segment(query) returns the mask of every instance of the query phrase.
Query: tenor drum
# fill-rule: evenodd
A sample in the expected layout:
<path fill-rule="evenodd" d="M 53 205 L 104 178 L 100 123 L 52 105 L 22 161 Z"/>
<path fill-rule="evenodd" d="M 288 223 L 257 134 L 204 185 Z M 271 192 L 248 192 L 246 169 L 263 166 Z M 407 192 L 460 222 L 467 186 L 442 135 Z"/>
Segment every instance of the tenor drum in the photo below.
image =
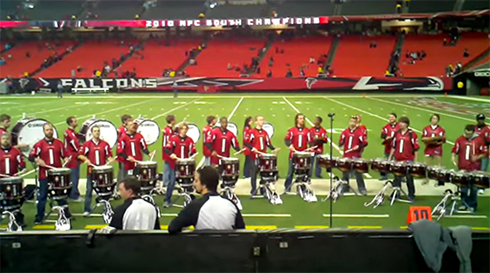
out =
<path fill-rule="evenodd" d="M 353 168 L 356 172 L 361 173 L 368 173 L 369 171 L 369 166 L 370 160 L 360 158 L 362 159 L 357 159 L 353 160 Z"/>
<path fill-rule="evenodd" d="M 449 170 L 443 168 L 439 168 L 437 174 L 437 180 L 442 182 L 450 182 L 451 180 L 451 176 L 452 172 L 453 171 Z"/>
<path fill-rule="evenodd" d="M 103 199 L 107 200 L 111 198 L 114 191 L 115 183 L 113 179 L 113 166 L 96 166 L 91 171 L 91 176 L 93 187 L 98 196 Z"/>
<path fill-rule="evenodd" d="M 401 161 L 397 162 L 390 162 L 389 168 L 392 173 L 396 176 L 406 176 L 408 173 L 408 166 L 407 162 Z"/>
<path fill-rule="evenodd" d="M 221 175 L 222 179 L 224 183 L 234 183 L 238 181 L 239 175 L 239 159 L 237 158 L 223 158 L 225 159 L 220 159 L 222 172 Z"/>
<path fill-rule="evenodd" d="M 339 159 L 335 157 L 331 158 L 330 157 L 329 155 L 319 155 L 317 156 L 318 160 L 318 164 L 323 167 L 327 169 L 331 169 L 335 167 L 336 167 L 336 165 L 338 160 Z"/>
<path fill-rule="evenodd" d="M 238 136 L 238 128 L 236 124 L 232 122 L 228 122 L 227 129 L 231 132 L 236 136 Z M 221 127 L 220 126 L 220 124 L 218 121 L 215 126 L 217 128 Z"/>
<path fill-rule="evenodd" d="M 78 138 L 81 144 L 92 139 L 92 128 L 97 125 L 100 129 L 100 138 L 105 141 L 109 144 L 111 148 L 115 146 L 117 142 L 118 138 L 118 132 L 116 126 L 111 122 L 107 120 L 103 119 L 99 119 L 94 116 L 94 117 L 84 122 L 78 134 Z"/>
<path fill-rule="evenodd" d="M 294 152 L 292 157 L 293 165 L 294 169 L 301 170 L 308 170 L 311 168 L 312 162 L 312 153 L 310 152 Z"/>
<path fill-rule="evenodd" d="M 348 172 L 352 170 L 353 162 L 353 160 L 349 158 L 340 158 L 337 160 L 336 167 L 343 172 Z"/>
<path fill-rule="evenodd" d="M 44 131 L 43 126 L 49 122 L 43 119 L 31 118 L 23 118 L 15 124 L 11 132 L 12 136 L 12 142 L 13 146 L 20 144 L 26 144 L 29 146 L 26 148 L 22 148 L 21 150 L 26 157 L 28 156 L 31 149 L 37 142 L 44 138 Z M 54 131 L 54 138 L 58 138 L 58 133 L 55 127 L 53 125 Z"/>
<path fill-rule="evenodd" d="M 278 172 L 277 163 L 277 155 L 275 154 L 260 154 L 258 158 L 258 166 L 261 177 L 266 178 L 272 178 L 277 177 Z"/>
<path fill-rule="evenodd" d="M 475 186 L 479 188 L 486 189 L 490 187 L 490 173 L 482 172 L 483 171 L 478 171 L 473 173 L 473 182 Z"/>
<path fill-rule="evenodd" d="M 67 198 L 72 186 L 71 179 L 71 170 L 68 168 L 56 168 L 47 170 L 48 176 L 48 193 L 52 199 L 56 200 L 61 199 L 65 199 Z"/>
<path fill-rule="evenodd" d="M 24 200 L 23 185 L 23 178 L 19 177 L 12 177 L 8 178 L 0 178 L 0 214 L 4 211 L 14 211 L 20 209 Z"/>
<path fill-rule="evenodd" d="M 442 167 L 432 166 L 428 166 L 427 169 L 427 178 L 430 179 L 434 180 L 438 180 L 438 172 L 443 169 Z"/>
<path fill-rule="evenodd" d="M 143 161 L 136 164 L 134 172 L 136 176 L 141 183 L 141 187 L 142 191 L 146 192 L 149 190 L 153 189 L 155 186 L 158 174 L 157 171 L 157 163 L 152 161 Z"/>
<path fill-rule="evenodd" d="M 158 124 L 155 121 L 139 117 L 133 121 L 138 124 L 138 128 L 137 132 L 141 133 L 145 140 L 148 145 L 149 145 L 153 144 L 157 142 L 159 137 L 160 137 L 160 128 Z"/>
<path fill-rule="evenodd" d="M 176 181 L 180 184 L 186 186 L 192 186 L 193 180 L 194 182 L 195 163 L 195 159 L 194 158 L 191 158 L 187 159 L 180 159 L 176 160 Z"/>
<path fill-rule="evenodd" d="M 427 165 L 422 163 L 412 163 L 410 164 L 409 165 L 409 173 L 414 177 L 419 178 L 423 178 L 427 177 Z"/>
<path fill-rule="evenodd" d="M 371 169 L 372 169 L 381 173 L 386 173 L 390 172 L 390 162 L 392 162 L 384 158 L 376 158 L 378 159 L 374 159 L 371 164 Z"/>
<path fill-rule="evenodd" d="M 198 143 L 198 142 L 200 138 L 200 132 L 199 128 L 196 124 L 192 123 L 187 123 L 188 127 L 187 137 L 188 136 L 195 142 L 193 143 Z M 174 130 L 178 135 L 178 126 L 177 124 L 174 128 Z"/>
<path fill-rule="evenodd" d="M 472 182 L 473 178 L 472 174 L 462 170 L 455 172 L 451 172 L 451 182 L 459 187 L 468 187 L 471 182 Z"/>

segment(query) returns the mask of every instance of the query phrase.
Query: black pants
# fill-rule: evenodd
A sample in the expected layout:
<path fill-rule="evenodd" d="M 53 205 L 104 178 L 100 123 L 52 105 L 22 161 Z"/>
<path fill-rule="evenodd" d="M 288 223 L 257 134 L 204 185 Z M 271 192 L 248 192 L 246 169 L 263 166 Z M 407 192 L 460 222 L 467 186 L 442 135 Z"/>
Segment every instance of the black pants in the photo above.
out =
<path fill-rule="evenodd" d="M 256 159 L 252 159 L 251 161 L 250 168 L 251 188 L 251 194 L 252 194 L 256 191 L 257 183 L 257 177 L 259 170 L 258 166 L 258 162 Z"/>
<path fill-rule="evenodd" d="M 414 199 L 415 195 L 415 191 L 414 180 L 411 174 L 407 174 L 406 177 L 407 180 L 408 196 L 410 199 Z M 395 176 L 394 180 L 393 181 L 393 186 L 396 187 L 400 187 L 401 189 L 401 182 L 403 177 L 401 176 Z"/>
<path fill-rule="evenodd" d="M 358 190 L 364 190 L 366 189 L 364 180 L 363 175 L 363 174 L 358 172 L 354 172 L 356 179 Z M 347 171 L 349 172 L 343 172 L 342 180 L 347 182 L 348 184 L 349 182 L 349 177 L 351 172 L 352 174 L 352 171 Z"/>

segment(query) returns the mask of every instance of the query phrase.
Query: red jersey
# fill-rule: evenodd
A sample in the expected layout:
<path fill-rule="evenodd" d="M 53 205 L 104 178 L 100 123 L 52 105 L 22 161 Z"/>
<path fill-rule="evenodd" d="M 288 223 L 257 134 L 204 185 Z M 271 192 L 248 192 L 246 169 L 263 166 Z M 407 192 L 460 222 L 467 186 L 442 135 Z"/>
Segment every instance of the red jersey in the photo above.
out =
<path fill-rule="evenodd" d="M 288 130 L 285 139 L 287 146 L 291 145 L 295 148 L 293 149 L 300 152 L 304 151 L 308 148 L 308 144 L 311 143 L 311 135 L 309 129 L 305 127 L 293 127 Z M 290 160 L 291 159 L 294 153 L 294 151 L 290 151 L 289 156 Z"/>
<path fill-rule="evenodd" d="M 24 162 L 22 153 L 16 148 L 14 147 L 9 147 L 5 149 L 3 148 L 0 149 L 0 174 L 8 175 L 11 176 L 15 174 L 19 171 L 25 168 L 25 162 Z"/>
<path fill-rule="evenodd" d="M 212 133 L 213 129 L 211 126 L 207 125 L 203 127 L 203 153 L 205 157 L 210 157 L 212 153 L 205 144 L 208 140 L 212 139 Z"/>
<path fill-rule="evenodd" d="M 413 161 L 415 158 L 415 152 L 420 148 L 419 146 L 417 134 L 413 130 L 409 129 L 403 134 L 400 130 L 396 132 L 393 140 L 394 158 L 397 161 Z"/>
<path fill-rule="evenodd" d="M 363 130 L 359 127 L 354 129 L 347 128 L 343 131 L 340 137 L 339 144 L 344 150 L 344 158 L 361 158 L 361 153 L 364 147 L 368 145 L 367 138 L 366 138 Z"/>
<path fill-rule="evenodd" d="M 80 148 L 79 140 L 78 140 L 76 132 L 72 129 L 69 128 L 65 131 L 64 136 L 64 148 L 66 152 L 66 156 L 71 158 L 69 162 L 66 165 L 67 168 L 76 168 L 78 163 L 77 158 Z"/>
<path fill-rule="evenodd" d="M 321 127 L 314 127 L 310 129 L 311 139 L 315 142 L 313 146 L 318 146 L 313 150 L 315 154 L 323 154 L 324 150 L 324 145 L 328 140 L 327 136 L 328 138 L 327 132 L 324 128 L 320 126 Z M 322 142 L 320 143 L 322 144 L 317 143 L 316 141 Z"/>
<path fill-rule="evenodd" d="M 239 145 L 236 136 L 232 132 L 228 130 L 224 130 L 224 131 L 220 128 L 216 128 L 212 130 L 210 135 L 210 139 L 208 139 L 207 143 L 212 143 L 213 150 L 219 155 L 225 157 L 230 157 L 230 150 L 232 146 L 235 150 L 239 149 Z M 220 163 L 219 157 L 215 156 L 211 156 L 211 163 L 216 164 Z"/>
<path fill-rule="evenodd" d="M 112 153 L 110 145 L 105 141 L 101 139 L 98 143 L 93 139 L 84 143 L 81 148 L 79 154 L 84 156 L 88 158 L 92 164 L 98 166 L 106 165 L 108 157 L 112 157 Z M 91 166 L 87 166 L 87 175 L 90 175 L 91 171 L 93 167 Z"/>
<path fill-rule="evenodd" d="M 254 128 L 249 130 L 248 133 L 245 138 L 244 142 L 247 143 L 253 148 L 260 152 L 265 153 L 267 152 L 267 147 L 272 147 L 269 135 L 268 134 L 266 130 Z M 251 152 L 252 158 L 255 159 L 257 158 L 257 153 Z"/>
<path fill-rule="evenodd" d="M 8 133 L 7 129 L 6 129 L 2 127 L 0 127 L 0 136 L 4 133 Z"/>
<path fill-rule="evenodd" d="M 48 165 L 57 168 L 62 168 L 62 159 L 66 157 L 66 154 L 63 143 L 60 140 L 56 139 L 49 141 L 45 139 L 42 139 L 34 145 L 28 158 L 32 161 L 38 157 L 44 161 Z M 39 167 L 39 179 L 45 179 L 47 176 L 47 170 L 50 168 Z"/>
<path fill-rule="evenodd" d="M 249 156 L 251 153 L 250 149 L 247 146 L 246 148 L 245 142 L 246 144 L 245 140 L 248 133 L 251 128 L 249 126 L 245 126 L 243 130 L 243 144 L 245 151 L 244 149 L 244 154 L 245 156 Z"/>
<path fill-rule="evenodd" d="M 453 153 L 458 155 L 458 168 L 461 170 L 472 171 L 476 171 L 481 169 L 481 160 L 473 162 L 471 159 L 475 156 L 488 153 L 487 147 L 481 138 L 476 136 L 468 139 L 464 136 L 460 136 L 456 141 L 452 150 L 452 154 Z"/>
<path fill-rule="evenodd" d="M 196 153 L 196 150 L 194 141 L 190 137 L 186 136 L 184 137 L 180 137 L 180 135 L 173 135 L 170 139 L 166 149 L 171 153 L 169 154 L 174 154 L 179 158 L 190 158 L 192 155 Z M 174 159 L 170 159 L 170 165 L 172 169 L 175 169 L 175 161 Z"/>
<path fill-rule="evenodd" d="M 429 125 L 424 128 L 422 137 L 434 137 L 438 136 L 442 137 L 442 142 L 445 143 L 446 141 L 445 131 L 441 126 L 437 125 L 435 127 L 431 125 Z M 442 146 L 443 145 L 426 144 L 425 147 L 424 153 L 425 155 L 434 156 L 442 156 L 443 151 Z"/>
<path fill-rule="evenodd" d="M 118 141 L 125 133 L 126 135 L 126 127 L 123 125 L 121 125 L 118 129 L 117 133 L 118 137 Z M 124 158 L 120 157 L 122 156 L 117 156 L 117 161 L 120 162 L 124 162 Z"/>
<path fill-rule="evenodd" d="M 490 127 L 487 125 L 485 125 L 482 127 L 475 126 L 475 133 L 480 137 L 483 139 L 487 149 L 486 155 L 488 158 L 489 154 L 490 136 Z"/>
<path fill-rule="evenodd" d="M 399 129 L 399 124 L 397 123 L 393 124 L 389 123 L 382 128 L 381 137 L 384 140 L 383 143 L 385 146 L 384 154 L 388 154 L 390 153 L 393 146 L 393 139 L 395 135 L 395 134 Z M 387 137 L 391 137 L 391 139 L 387 141 L 386 140 Z"/>
<path fill-rule="evenodd" d="M 147 150 L 147 145 L 145 141 L 143 136 L 139 133 L 135 133 L 134 135 L 125 134 L 119 139 L 118 143 L 117 154 L 120 155 L 122 154 L 128 156 L 132 156 L 135 160 L 139 161 L 143 161 L 143 151 Z M 125 170 L 133 170 L 136 164 L 125 159 L 123 160 Z"/>
<path fill-rule="evenodd" d="M 170 162 L 171 160 L 168 154 L 164 152 L 169 143 L 170 139 L 174 134 L 174 131 L 170 125 L 167 125 L 162 131 L 162 159 L 166 162 Z"/>

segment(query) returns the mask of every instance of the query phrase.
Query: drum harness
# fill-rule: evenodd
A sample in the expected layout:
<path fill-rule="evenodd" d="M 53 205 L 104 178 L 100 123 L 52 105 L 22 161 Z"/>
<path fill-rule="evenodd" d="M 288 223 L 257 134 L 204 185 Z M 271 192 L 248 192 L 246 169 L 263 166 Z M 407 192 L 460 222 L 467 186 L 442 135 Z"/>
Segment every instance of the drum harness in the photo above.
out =
<path fill-rule="evenodd" d="M 2 214 L 2 218 L 10 217 L 9 218 L 9 222 L 7 226 L 6 231 L 9 232 L 21 231 L 23 230 L 21 226 L 17 224 L 15 217 L 15 216 L 12 212 L 8 211 L 4 211 Z"/>
<path fill-rule="evenodd" d="M 262 173 L 259 168 L 260 182 L 258 186 L 253 193 L 252 192 L 251 198 L 267 198 L 271 204 L 275 205 L 279 205 L 283 203 L 281 198 L 280 197 L 277 193 L 274 185 L 277 180 L 277 176 L 271 177 L 263 177 Z M 257 196 L 257 192 L 262 189 L 264 191 L 264 195 L 262 196 Z M 258 155 L 260 156 L 265 155 L 267 154 L 257 151 Z M 254 163 L 252 164 L 256 164 L 258 163 Z"/>
<path fill-rule="evenodd" d="M 222 177 L 221 176 L 222 181 L 222 185 L 225 185 L 222 189 L 220 194 L 236 204 L 239 209 L 240 210 L 244 209 L 243 208 L 240 200 L 234 191 L 236 181 L 234 181 L 233 185 L 227 184 L 229 183 L 224 183 L 224 181 Z M 228 160 L 232 158 L 230 158 L 218 155 L 216 156 L 221 159 Z M 234 154 L 235 155 L 237 155 L 244 151 L 242 149 L 241 151 Z"/>

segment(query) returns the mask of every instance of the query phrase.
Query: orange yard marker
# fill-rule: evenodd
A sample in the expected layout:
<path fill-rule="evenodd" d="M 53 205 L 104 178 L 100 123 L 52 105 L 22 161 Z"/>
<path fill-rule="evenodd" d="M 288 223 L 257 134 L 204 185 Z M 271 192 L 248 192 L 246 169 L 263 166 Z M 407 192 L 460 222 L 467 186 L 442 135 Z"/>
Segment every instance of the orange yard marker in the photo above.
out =
<path fill-rule="evenodd" d="M 432 207 L 426 206 L 412 206 L 409 208 L 409 212 L 407 218 L 407 225 L 411 224 L 410 223 L 424 219 L 432 221 L 431 208 Z"/>

